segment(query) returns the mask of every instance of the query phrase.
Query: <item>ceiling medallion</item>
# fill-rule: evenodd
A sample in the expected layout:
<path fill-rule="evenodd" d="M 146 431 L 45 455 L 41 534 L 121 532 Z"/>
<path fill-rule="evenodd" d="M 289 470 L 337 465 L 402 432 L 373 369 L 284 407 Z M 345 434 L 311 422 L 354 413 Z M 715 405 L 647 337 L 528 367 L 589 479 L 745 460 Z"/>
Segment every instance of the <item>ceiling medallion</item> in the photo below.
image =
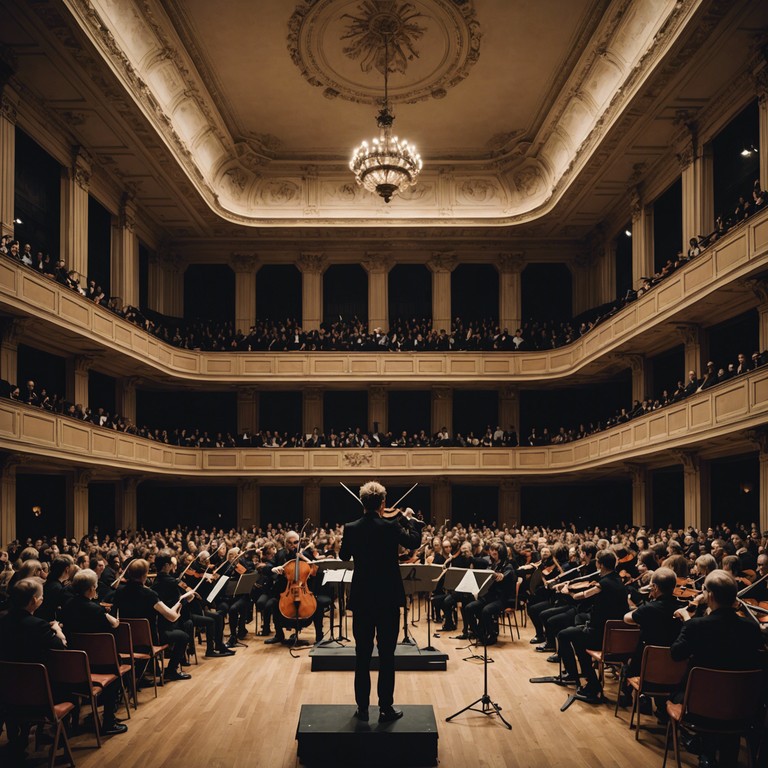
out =
<path fill-rule="evenodd" d="M 481 35 L 472 0 L 460 3 L 455 0 L 302 0 L 288 22 L 288 49 L 293 61 L 310 84 L 322 88 L 326 96 L 364 104 L 381 105 L 383 94 L 381 76 L 385 72 L 382 40 L 385 35 L 390 40 L 389 71 L 403 76 L 388 94 L 390 103 L 412 103 L 433 98 L 444 98 L 449 90 L 465 79 L 479 57 Z"/>

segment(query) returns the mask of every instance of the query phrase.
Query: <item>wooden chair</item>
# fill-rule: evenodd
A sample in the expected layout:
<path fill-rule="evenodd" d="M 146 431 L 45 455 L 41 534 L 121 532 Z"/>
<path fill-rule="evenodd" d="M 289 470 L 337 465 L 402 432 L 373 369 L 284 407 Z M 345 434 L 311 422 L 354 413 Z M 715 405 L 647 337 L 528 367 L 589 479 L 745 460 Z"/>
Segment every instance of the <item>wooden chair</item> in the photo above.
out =
<path fill-rule="evenodd" d="M 669 737 L 671 731 L 677 767 L 681 768 L 679 737 L 680 729 L 696 734 L 745 735 L 761 715 L 761 699 L 764 682 L 763 670 L 735 671 L 725 671 L 696 667 L 690 671 L 682 703 L 667 702 L 666 708 L 669 716 L 669 723 L 667 728 L 663 768 L 665 768 L 669 749 Z M 752 751 L 748 749 L 749 766 L 754 764 Z"/>
<path fill-rule="evenodd" d="M 145 663 L 140 677 L 144 675 L 151 663 L 153 679 L 154 694 L 157 698 L 158 664 L 160 673 L 159 677 L 161 686 L 164 685 L 163 674 L 163 656 L 168 644 L 157 645 L 153 643 L 150 625 L 148 619 L 131 619 L 121 618 L 120 623 L 129 625 L 131 629 L 135 660 Z"/>
<path fill-rule="evenodd" d="M 116 635 L 116 644 L 119 658 L 121 663 L 130 665 L 131 669 L 130 674 L 131 692 L 134 704 L 134 709 L 137 709 L 138 704 L 137 691 L 136 666 L 136 659 L 133 646 L 132 633 L 130 625 L 121 621 L 117 628 Z"/>
<path fill-rule="evenodd" d="M 673 661 L 669 647 L 658 646 L 645 646 L 643 653 L 639 677 L 630 677 L 627 681 L 632 688 L 633 702 L 631 717 L 629 727 L 633 726 L 635 714 L 637 714 L 637 723 L 635 737 L 638 741 L 641 727 L 639 701 L 641 695 L 657 696 L 662 695 L 668 696 L 677 689 L 685 674 L 688 665 L 688 661 Z M 615 714 L 618 709 L 618 696 L 617 698 Z"/>
<path fill-rule="evenodd" d="M 131 717 L 128 697 L 123 677 L 131 672 L 130 664 L 122 664 L 119 659 L 114 635 L 107 633 L 84 633 L 82 634 L 73 634 L 69 639 L 69 648 L 76 650 L 81 650 L 86 652 L 91 670 L 91 674 L 95 684 L 100 685 L 104 688 L 113 684 L 119 684 L 128 719 Z"/>
<path fill-rule="evenodd" d="M 602 648 L 599 650 L 587 649 L 588 655 L 598 664 L 600 685 L 604 689 L 605 675 L 605 667 L 620 668 L 627 663 L 636 650 L 640 640 L 640 627 L 631 627 L 622 620 L 609 620 L 605 622 Z"/>
<path fill-rule="evenodd" d="M 82 650 L 69 650 L 50 650 L 46 665 L 52 687 L 63 695 L 68 696 L 72 695 L 89 702 L 93 717 L 97 748 L 102 746 L 97 701 L 99 695 L 108 684 L 115 683 L 115 675 L 92 675 L 87 654 Z"/>
<path fill-rule="evenodd" d="M 521 609 L 519 601 L 520 589 L 523 581 L 522 577 L 518 577 L 516 582 L 514 599 L 512 605 L 507 607 L 504 612 L 503 617 L 502 624 L 508 626 L 511 638 L 512 636 L 512 619 L 514 623 L 517 634 L 518 640 L 520 639 L 520 632 L 517 614 Z"/>
<path fill-rule="evenodd" d="M 21 724 L 35 724 L 39 727 L 49 723 L 54 727 L 54 736 L 49 755 L 49 768 L 53 768 L 60 741 L 69 765 L 75 766 L 63 721 L 76 707 L 72 702 L 54 703 L 47 671 L 43 664 L 36 664 L 9 662 L 0 662 L 0 720 Z"/>

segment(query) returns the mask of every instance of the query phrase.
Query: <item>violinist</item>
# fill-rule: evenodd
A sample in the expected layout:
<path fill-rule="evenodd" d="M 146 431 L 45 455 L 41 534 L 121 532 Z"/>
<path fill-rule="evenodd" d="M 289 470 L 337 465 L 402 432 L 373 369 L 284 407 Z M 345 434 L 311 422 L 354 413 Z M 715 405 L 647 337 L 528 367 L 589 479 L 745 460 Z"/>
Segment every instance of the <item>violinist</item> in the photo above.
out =
<path fill-rule="evenodd" d="M 454 556 L 453 545 L 450 539 L 446 537 L 442 540 L 438 537 L 434 537 L 432 541 L 432 554 L 426 558 L 428 564 L 440 565 L 446 568 L 450 566 L 450 563 Z M 433 615 L 432 620 L 437 623 L 443 620 L 444 609 L 444 605 L 446 594 L 441 579 L 431 596 L 431 604 Z M 446 620 L 446 623 L 449 627 L 451 623 Z"/>
<path fill-rule="evenodd" d="M 514 598 L 516 578 L 514 564 L 508 559 L 506 545 L 502 542 L 494 542 L 489 545 L 489 552 L 491 563 L 490 568 L 494 573 L 491 586 L 485 595 L 463 605 L 462 612 L 466 635 L 473 634 L 483 645 L 493 645 L 497 642 L 496 618 L 506 607 L 508 602 Z"/>
<path fill-rule="evenodd" d="M 274 544 L 266 544 L 262 549 L 260 559 L 255 563 L 255 567 L 259 574 L 259 583 L 254 589 L 255 607 L 262 617 L 262 628 L 260 634 L 265 637 L 271 634 L 272 613 L 268 607 L 273 589 L 274 578 L 271 572 L 275 565 L 276 548 Z"/>
<path fill-rule="evenodd" d="M 465 604 L 473 600 L 473 596 L 469 593 L 450 592 L 445 594 L 441 607 L 443 612 L 444 620 L 442 631 L 453 631 L 457 629 L 456 619 L 457 613 L 457 603 Z M 476 566 L 476 560 L 472 554 L 472 547 L 470 541 L 465 541 L 461 545 L 457 554 L 444 564 L 447 567 L 470 569 L 477 567 L 486 567 L 486 565 Z M 464 625 L 463 635 L 468 636 L 468 627 Z"/>
<path fill-rule="evenodd" d="M 552 548 L 548 546 L 542 546 L 540 550 L 541 558 L 531 575 L 528 585 L 528 605 L 549 601 L 549 593 L 546 588 L 546 581 L 559 575 L 564 572 L 560 560 L 567 560 L 567 552 L 561 543 Z"/>
<path fill-rule="evenodd" d="M 227 577 L 231 580 L 217 597 L 217 610 L 226 614 L 229 622 L 230 634 L 227 643 L 227 648 L 233 648 L 240 644 L 239 640 L 244 639 L 247 635 L 246 623 L 251 614 L 251 606 L 250 595 L 225 595 L 226 587 L 236 584 L 241 574 L 253 571 L 253 562 L 242 556 L 240 547 L 233 547 L 226 551 L 226 563 L 221 564 L 218 575 Z"/>
<path fill-rule="evenodd" d="M 398 566 L 398 546 L 414 549 L 420 544 L 421 536 L 415 524 L 404 514 L 392 520 L 383 519 L 386 499 L 386 487 L 372 480 L 360 487 L 359 496 L 364 512 L 361 518 L 345 525 L 340 555 L 341 560 L 354 559 L 354 569 L 348 606 L 353 610 L 353 629 L 356 645 L 355 682 L 356 719 L 367 722 L 370 693 L 370 665 L 375 635 L 379 654 L 378 694 L 379 722 L 390 722 L 402 718 L 403 712 L 393 707 L 395 678 L 394 654 L 397 642 L 400 608 L 406 606 L 405 593 Z"/>
<path fill-rule="evenodd" d="M 709 614 L 702 617 L 692 617 L 688 611 L 681 609 L 678 613 L 684 622 L 680 634 L 671 647 L 672 658 L 677 661 L 689 660 L 689 670 L 698 667 L 721 670 L 742 670 L 763 669 L 764 664 L 760 658 L 763 643 L 758 626 L 750 619 L 739 617 L 733 607 L 737 596 L 737 586 L 733 576 L 719 569 L 708 574 L 705 579 L 704 586 Z M 715 753 L 719 751 L 718 765 L 737 765 L 739 736 L 716 736 L 703 732 L 702 737 L 702 757 L 707 760 L 709 765 L 714 765 Z M 687 680 L 682 680 L 678 693 L 673 696 L 673 701 L 682 702 Z"/>
<path fill-rule="evenodd" d="M 580 548 L 580 563 L 578 567 L 569 569 L 557 580 L 550 592 L 550 601 L 536 604 L 528 607 L 528 612 L 537 633 L 530 642 L 537 645 L 537 652 L 547 652 L 554 655 L 549 657 L 553 663 L 559 661 L 559 657 L 556 653 L 556 639 L 559 632 L 575 623 L 579 609 L 584 610 L 588 604 L 581 603 L 578 607 L 565 588 L 568 583 L 595 571 L 594 561 L 597 554 L 597 546 L 591 542 L 584 542 Z"/>
<path fill-rule="evenodd" d="M 613 619 L 622 619 L 625 613 L 627 589 L 616 572 L 617 559 L 613 551 L 603 550 L 597 553 L 597 563 L 599 570 L 599 582 L 594 586 L 573 596 L 575 600 L 594 599 L 585 625 L 566 628 L 559 633 L 557 639 L 565 672 L 563 678 L 563 682 L 579 682 L 579 671 L 577 660 L 587 684 L 577 689 L 576 698 L 591 704 L 598 704 L 602 698 L 602 692 L 587 649 L 599 649 L 602 644 L 605 621 Z M 569 589 L 567 584 L 564 591 Z"/>
<path fill-rule="evenodd" d="M 674 617 L 680 603 L 672 595 L 678 580 L 675 572 L 668 568 L 662 567 L 651 573 L 649 601 L 637 608 L 632 607 L 624 616 L 624 622 L 632 626 L 640 626 L 640 642 L 636 653 L 631 658 L 625 679 L 640 675 L 642 655 L 646 645 L 669 647 L 677 638 L 682 624 Z M 628 706 L 631 702 L 631 688 L 627 682 L 620 696 L 619 702 L 621 706 Z M 661 714 L 660 704 L 657 700 L 657 712 Z"/>
<path fill-rule="evenodd" d="M 737 555 L 728 555 L 722 558 L 722 569 L 733 576 L 739 589 L 742 589 L 749 586 L 752 582 L 744 576 L 742 574 L 741 563 Z"/>

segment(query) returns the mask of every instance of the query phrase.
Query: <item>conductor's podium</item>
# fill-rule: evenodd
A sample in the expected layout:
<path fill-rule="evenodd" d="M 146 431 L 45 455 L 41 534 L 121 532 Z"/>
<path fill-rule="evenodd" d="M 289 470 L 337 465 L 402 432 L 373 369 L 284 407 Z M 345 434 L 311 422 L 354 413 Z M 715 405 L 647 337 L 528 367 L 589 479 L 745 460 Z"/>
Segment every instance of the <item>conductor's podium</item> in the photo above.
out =
<path fill-rule="evenodd" d="M 298 757 L 301 763 L 308 766 L 344 766 L 350 768 L 357 766 L 437 766 L 437 752 L 438 733 L 433 708 L 429 705 L 403 705 L 404 716 L 395 722 L 378 724 L 378 707 L 371 707 L 369 723 L 359 721 L 354 717 L 355 705 L 302 705 L 297 731 Z"/>
<path fill-rule="evenodd" d="M 409 645 L 397 644 L 395 651 L 395 671 L 445 671 L 447 667 L 448 655 L 442 651 L 434 650 L 419 649 L 416 645 Z M 315 646 L 310 652 L 311 666 L 311 671 L 353 671 L 355 667 L 355 645 L 343 646 L 332 644 L 320 645 Z M 370 670 L 378 670 L 378 649 L 374 648 L 370 666 Z"/>

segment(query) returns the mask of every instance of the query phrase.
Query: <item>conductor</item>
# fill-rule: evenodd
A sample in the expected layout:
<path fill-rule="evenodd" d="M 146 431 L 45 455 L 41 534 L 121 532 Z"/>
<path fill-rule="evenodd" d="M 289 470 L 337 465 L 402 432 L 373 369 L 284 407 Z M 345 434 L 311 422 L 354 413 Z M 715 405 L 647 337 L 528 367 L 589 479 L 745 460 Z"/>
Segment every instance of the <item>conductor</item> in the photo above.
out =
<path fill-rule="evenodd" d="M 348 605 L 353 612 L 353 630 L 356 646 L 355 681 L 356 719 L 367 722 L 371 684 L 369 671 L 375 633 L 379 652 L 378 699 L 380 713 L 378 722 L 389 722 L 402 718 L 403 712 L 393 707 L 395 676 L 394 656 L 398 632 L 400 607 L 405 605 L 405 592 L 400 575 L 398 561 L 398 545 L 414 550 L 420 545 L 421 537 L 414 523 L 402 513 L 394 520 L 383 519 L 381 515 L 385 508 L 386 490 L 379 482 L 365 482 L 358 494 L 364 510 L 363 517 L 345 525 L 340 555 L 341 560 L 354 559 L 354 569 Z"/>

